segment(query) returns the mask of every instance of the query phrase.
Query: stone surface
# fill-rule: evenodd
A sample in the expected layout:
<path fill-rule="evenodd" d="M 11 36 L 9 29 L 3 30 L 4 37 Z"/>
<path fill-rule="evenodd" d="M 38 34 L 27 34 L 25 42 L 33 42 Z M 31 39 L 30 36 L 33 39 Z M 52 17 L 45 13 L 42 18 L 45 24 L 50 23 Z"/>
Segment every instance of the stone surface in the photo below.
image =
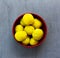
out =
<path fill-rule="evenodd" d="M 0 58 L 60 58 L 60 0 L 0 0 Z M 13 23 L 18 16 L 23 13 L 24 13 L 27 12 L 33 12 L 38 14 L 42 16 L 46 22 L 48 27 L 48 34 L 45 42 L 40 46 L 32 49 L 28 49 L 21 46 L 13 39 L 12 32 L 12 27 Z"/>

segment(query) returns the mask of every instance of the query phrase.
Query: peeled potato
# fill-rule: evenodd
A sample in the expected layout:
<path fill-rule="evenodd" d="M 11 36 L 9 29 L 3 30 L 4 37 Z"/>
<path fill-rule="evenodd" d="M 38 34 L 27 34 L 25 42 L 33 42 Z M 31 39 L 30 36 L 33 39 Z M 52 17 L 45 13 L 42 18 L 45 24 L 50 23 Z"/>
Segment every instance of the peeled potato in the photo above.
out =
<path fill-rule="evenodd" d="M 22 26 L 26 26 L 25 25 L 23 21 L 23 19 L 21 19 L 20 23 Z"/>
<path fill-rule="evenodd" d="M 34 31 L 34 27 L 32 26 L 27 26 L 24 28 L 24 32 L 25 30 L 28 35 L 32 35 L 33 31 Z"/>
<path fill-rule="evenodd" d="M 17 25 L 15 28 L 16 33 L 18 31 L 23 31 L 23 26 L 21 25 Z"/>
<path fill-rule="evenodd" d="M 35 40 L 40 40 L 43 36 L 44 33 L 42 29 L 37 29 L 33 31 L 32 35 Z"/>
<path fill-rule="evenodd" d="M 18 31 L 20 32 L 16 32 L 15 35 L 15 39 L 18 41 L 22 41 L 26 39 L 27 37 L 27 33 L 24 31 Z"/>
<path fill-rule="evenodd" d="M 30 45 L 35 45 L 39 42 L 37 41 L 33 38 L 31 38 L 30 43 Z"/>
<path fill-rule="evenodd" d="M 23 41 L 22 42 L 24 45 L 28 45 L 30 41 L 30 38 L 28 37 Z"/>
<path fill-rule="evenodd" d="M 38 19 L 34 19 L 33 27 L 34 26 L 36 28 L 38 28 L 42 26 L 41 20 L 40 22 Z"/>
<path fill-rule="evenodd" d="M 23 17 L 22 21 L 23 21 L 25 25 L 28 25 L 33 24 L 34 20 L 34 18 L 32 14 L 26 13 Z"/>

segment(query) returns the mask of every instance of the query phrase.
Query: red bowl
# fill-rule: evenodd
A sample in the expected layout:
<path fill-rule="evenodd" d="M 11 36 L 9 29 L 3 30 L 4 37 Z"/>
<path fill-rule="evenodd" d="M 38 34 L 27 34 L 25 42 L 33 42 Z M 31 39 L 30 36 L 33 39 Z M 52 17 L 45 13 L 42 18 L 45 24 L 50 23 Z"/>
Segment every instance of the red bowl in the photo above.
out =
<path fill-rule="evenodd" d="M 31 48 L 36 47 L 42 44 L 46 38 L 47 32 L 47 27 L 45 22 L 43 18 L 37 14 L 33 13 L 29 13 L 32 14 L 34 17 L 35 18 L 39 19 L 42 23 L 43 24 L 41 28 L 43 29 L 44 33 L 44 34 L 42 38 L 38 43 L 38 44 L 32 46 L 28 45 L 28 46 L 25 45 L 20 42 L 17 41 L 14 36 L 15 32 L 15 28 L 17 24 L 18 25 L 19 24 L 21 19 L 25 13 L 21 15 L 15 20 L 15 22 L 13 24 L 12 29 L 12 33 L 14 38 L 17 42 L 18 43 L 23 46 L 27 48 Z"/>

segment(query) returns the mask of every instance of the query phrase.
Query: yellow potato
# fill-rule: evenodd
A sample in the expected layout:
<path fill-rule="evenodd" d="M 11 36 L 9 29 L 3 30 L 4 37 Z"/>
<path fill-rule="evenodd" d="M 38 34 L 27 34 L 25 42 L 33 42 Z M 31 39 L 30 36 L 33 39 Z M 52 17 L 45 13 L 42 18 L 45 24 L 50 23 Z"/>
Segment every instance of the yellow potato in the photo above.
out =
<path fill-rule="evenodd" d="M 30 38 L 28 37 L 23 41 L 22 42 L 24 45 L 28 45 L 30 42 Z"/>
<path fill-rule="evenodd" d="M 15 39 L 18 41 L 22 41 L 26 39 L 27 37 L 27 33 L 24 31 L 18 31 L 20 32 L 16 32 L 15 35 Z"/>
<path fill-rule="evenodd" d="M 30 45 L 35 45 L 39 42 L 37 41 L 33 38 L 31 38 L 30 43 Z"/>
<path fill-rule="evenodd" d="M 28 35 L 32 35 L 33 31 L 34 31 L 34 27 L 32 26 L 26 26 L 24 29 L 24 31 L 26 31 Z"/>
<path fill-rule="evenodd" d="M 41 20 L 40 22 L 38 19 L 34 19 L 33 27 L 34 26 L 36 28 L 38 28 L 42 26 Z"/>
<path fill-rule="evenodd" d="M 25 26 L 25 25 L 22 19 L 21 18 L 20 24 L 23 26 Z"/>
<path fill-rule="evenodd" d="M 40 40 L 43 36 L 44 33 L 42 29 L 37 29 L 33 31 L 32 35 L 35 40 Z"/>
<path fill-rule="evenodd" d="M 15 28 L 16 33 L 18 31 L 23 31 L 23 26 L 21 25 L 17 25 Z"/>
<path fill-rule="evenodd" d="M 29 25 L 34 23 L 34 18 L 32 14 L 26 13 L 23 17 L 22 21 L 23 21 L 25 25 Z"/>

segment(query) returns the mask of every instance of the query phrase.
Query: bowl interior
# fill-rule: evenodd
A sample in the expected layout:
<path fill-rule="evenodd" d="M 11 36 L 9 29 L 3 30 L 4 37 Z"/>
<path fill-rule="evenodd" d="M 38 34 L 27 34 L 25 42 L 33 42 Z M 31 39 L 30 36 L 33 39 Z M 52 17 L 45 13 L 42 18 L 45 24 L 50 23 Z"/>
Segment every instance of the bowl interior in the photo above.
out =
<path fill-rule="evenodd" d="M 44 33 L 43 37 L 42 38 L 41 40 L 39 40 L 38 44 L 31 46 L 29 44 L 28 46 L 25 45 L 23 44 L 22 43 L 17 41 L 20 44 L 23 46 L 28 48 L 32 48 L 33 47 L 39 46 L 44 41 L 47 33 L 47 27 L 46 24 L 42 17 L 40 17 L 39 15 L 33 13 L 31 13 L 34 16 L 34 18 L 36 18 L 39 19 L 42 22 L 42 27 L 39 28 L 43 29 Z M 24 14 L 21 15 L 21 16 L 18 17 L 15 21 L 13 25 L 12 32 L 13 33 L 13 37 L 15 33 L 15 27 L 16 27 L 16 25 L 20 24 L 20 21 L 22 18 Z M 15 37 L 14 38 L 15 38 Z"/>

